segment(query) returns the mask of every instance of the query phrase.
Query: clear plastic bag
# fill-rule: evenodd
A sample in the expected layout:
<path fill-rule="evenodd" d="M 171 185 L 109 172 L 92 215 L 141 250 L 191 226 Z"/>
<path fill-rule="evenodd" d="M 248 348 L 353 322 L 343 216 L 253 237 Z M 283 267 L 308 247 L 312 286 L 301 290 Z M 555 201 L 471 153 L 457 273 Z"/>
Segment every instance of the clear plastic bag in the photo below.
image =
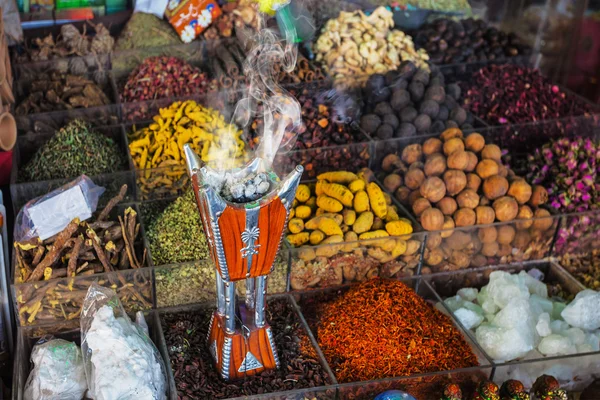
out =
<path fill-rule="evenodd" d="M 81 175 L 79 178 L 45 195 L 29 201 L 19 212 L 15 221 L 14 240 L 19 242 L 38 237 L 43 240 L 61 231 L 76 217 L 83 221 L 90 218 L 95 211 L 100 197 L 106 191 L 103 187 L 95 185 L 93 181 L 85 175 Z"/>
<path fill-rule="evenodd" d="M 157 349 L 142 327 L 133 323 L 126 314 L 115 292 L 94 283 L 89 289 L 83 304 L 81 316 L 82 350 L 89 391 L 87 396 L 96 400 L 124 400 L 133 399 L 161 400 L 166 399 L 166 370 L 160 355 Z"/>
<path fill-rule="evenodd" d="M 84 397 L 87 387 L 83 358 L 80 349 L 75 343 L 49 336 L 45 336 L 39 340 L 33 348 L 31 355 L 31 360 L 34 365 L 25 385 L 24 400 L 80 400 Z"/>
<path fill-rule="evenodd" d="M 175 8 L 178 5 L 179 1 L 173 0 L 139 0 L 135 1 L 134 12 L 142 12 L 154 15 L 162 19 L 168 4 L 170 5 L 173 4 Z"/>

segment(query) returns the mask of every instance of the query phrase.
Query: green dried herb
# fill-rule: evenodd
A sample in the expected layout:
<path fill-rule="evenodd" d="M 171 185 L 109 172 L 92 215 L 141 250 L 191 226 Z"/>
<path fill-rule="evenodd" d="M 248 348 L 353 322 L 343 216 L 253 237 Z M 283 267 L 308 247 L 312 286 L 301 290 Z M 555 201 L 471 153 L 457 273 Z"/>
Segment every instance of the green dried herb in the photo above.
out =
<path fill-rule="evenodd" d="M 112 139 L 93 130 L 87 122 L 80 120 L 73 120 L 61 129 L 45 144 L 38 150 L 30 161 L 25 165 L 20 174 L 19 181 L 38 181 L 55 179 L 72 178 L 84 174 L 91 176 L 118 171 L 124 166 L 125 162 L 123 154 Z"/>
<path fill-rule="evenodd" d="M 133 14 L 118 39 L 115 49 L 115 51 L 132 49 L 158 47 L 173 45 L 182 43 L 176 32 L 169 23 L 151 14 L 138 12 Z"/>
<path fill-rule="evenodd" d="M 167 207 L 162 214 L 149 224 L 148 235 L 150 250 L 155 265 L 159 265 L 204 260 L 209 257 L 209 249 L 203 231 L 194 195 L 191 190 L 187 190 L 184 194 Z"/>

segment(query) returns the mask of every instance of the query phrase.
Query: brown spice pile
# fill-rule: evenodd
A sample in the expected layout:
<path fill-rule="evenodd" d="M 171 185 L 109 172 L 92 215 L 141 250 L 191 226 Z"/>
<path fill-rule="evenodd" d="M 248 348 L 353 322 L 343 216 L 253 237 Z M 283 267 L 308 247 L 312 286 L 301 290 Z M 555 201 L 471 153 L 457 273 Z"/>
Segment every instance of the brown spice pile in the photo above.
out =
<path fill-rule="evenodd" d="M 478 360 L 461 334 L 448 317 L 434 308 L 407 286 L 399 281 L 376 278 L 354 287 L 332 302 L 325 304 L 320 313 L 321 317 L 318 326 L 318 341 L 339 382 L 361 381 L 439 371 L 446 371 L 478 365 Z"/>

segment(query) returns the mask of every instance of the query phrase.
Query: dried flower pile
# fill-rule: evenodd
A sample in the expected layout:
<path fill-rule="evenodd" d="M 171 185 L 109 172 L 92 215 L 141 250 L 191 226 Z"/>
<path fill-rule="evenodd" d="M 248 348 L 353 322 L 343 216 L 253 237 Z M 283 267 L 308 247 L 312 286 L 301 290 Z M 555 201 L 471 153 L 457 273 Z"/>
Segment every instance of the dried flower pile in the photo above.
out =
<path fill-rule="evenodd" d="M 82 76 L 53 72 L 49 74 L 44 73 L 37 76 L 28 86 L 27 97 L 24 98 L 16 108 L 15 115 L 26 115 L 34 113 L 47 112 L 104 106 L 110 104 L 110 100 L 97 83 L 87 78 Z"/>
<path fill-rule="evenodd" d="M 325 304 L 318 312 L 317 339 L 339 382 L 362 381 L 399 376 L 408 376 L 421 373 L 458 369 L 478 365 L 477 358 L 459 331 L 448 317 L 433 307 L 402 282 L 377 278 L 353 287 L 333 301 Z"/>
<path fill-rule="evenodd" d="M 339 17 L 328 21 L 314 47 L 317 62 L 319 60 L 334 79 L 336 86 L 345 87 L 353 87 L 362 86 L 370 74 L 377 73 L 384 73 L 398 67 L 402 61 L 411 61 L 421 68 L 428 69 L 426 62 L 429 58 L 424 50 L 415 50 L 411 37 L 398 30 L 393 30 L 393 14 L 384 7 L 379 7 L 370 16 L 366 16 L 362 11 L 350 12 L 341 12 Z"/>
<path fill-rule="evenodd" d="M 463 84 L 465 95 L 464 105 L 477 116 L 492 124 L 522 123 L 556 119 L 564 117 L 584 115 L 590 111 L 589 106 L 573 96 L 563 91 L 557 86 L 552 84 L 535 69 L 507 64 L 509 65 L 494 65 L 482 68 L 473 74 L 470 81 Z"/>
<path fill-rule="evenodd" d="M 66 24 L 61 27 L 61 32 L 56 41 L 51 34 L 42 39 L 38 38 L 33 39 L 33 49 L 27 49 L 23 55 L 16 57 L 17 62 L 38 61 L 43 61 L 71 56 L 85 56 L 90 54 L 97 55 L 110 53 L 114 45 L 114 38 L 111 37 L 109 30 L 100 23 L 95 25 L 88 21 L 88 23 L 96 34 L 87 36 L 87 25 L 83 25 L 83 32 L 80 32 L 73 24 Z"/>
<path fill-rule="evenodd" d="M 123 88 L 121 96 L 122 101 L 127 102 L 131 102 L 151 100 L 163 98 L 174 98 L 188 96 L 195 94 L 205 94 L 208 90 L 208 79 L 206 74 L 199 69 L 175 57 L 160 56 L 146 58 L 129 76 Z"/>
<path fill-rule="evenodd" d="M 118 171 L 124 166 L 125 162 L 123 155 L 114 140 L 95 131 L 86 121 L 74 120 L 54 134 L 54 136 L 37 151 L 32 158 L 22 169 L 19 177 L 19 181 L 38 181 L 76 177 L 83 174 L 91 176 Z"/>

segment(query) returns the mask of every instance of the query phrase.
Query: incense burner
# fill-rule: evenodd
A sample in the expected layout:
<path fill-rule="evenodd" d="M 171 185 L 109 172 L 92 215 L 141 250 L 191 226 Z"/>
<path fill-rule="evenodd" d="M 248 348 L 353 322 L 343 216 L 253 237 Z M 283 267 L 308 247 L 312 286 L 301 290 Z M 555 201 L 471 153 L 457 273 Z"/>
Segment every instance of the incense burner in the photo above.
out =
<path fill-rule="evenodd" d="M 190 147 L 186 145 L 185 151 L 189 173 L 215 269 L 217 290 L 217 306 L 212 317 L 207 340 L 210 350 L 223 379 L 228 380 L 253 375 L 267 369 L 274 369 L 280 366 L 271 328 L 265 318 L 265 299 L 267 291 L 267 277 L 272 271 L 292 204 L 303 170 L 302 166 L 298 166 L 285 179 L 280 180 L 264 159 L 257 158 L 243 167 L 228 172 L 216 171 L 204 165 Z M 258 174 L 269 177 L 269 190 L 259 198 L 244 202 L 228 201 L 223 194 L 232 188 L 227 188 L 227 179 L 240 180 L 247 176 Z M 243 280 L 246 286 L 246 297 L 244 303 L 237 306 L 235 284 Z"/>

